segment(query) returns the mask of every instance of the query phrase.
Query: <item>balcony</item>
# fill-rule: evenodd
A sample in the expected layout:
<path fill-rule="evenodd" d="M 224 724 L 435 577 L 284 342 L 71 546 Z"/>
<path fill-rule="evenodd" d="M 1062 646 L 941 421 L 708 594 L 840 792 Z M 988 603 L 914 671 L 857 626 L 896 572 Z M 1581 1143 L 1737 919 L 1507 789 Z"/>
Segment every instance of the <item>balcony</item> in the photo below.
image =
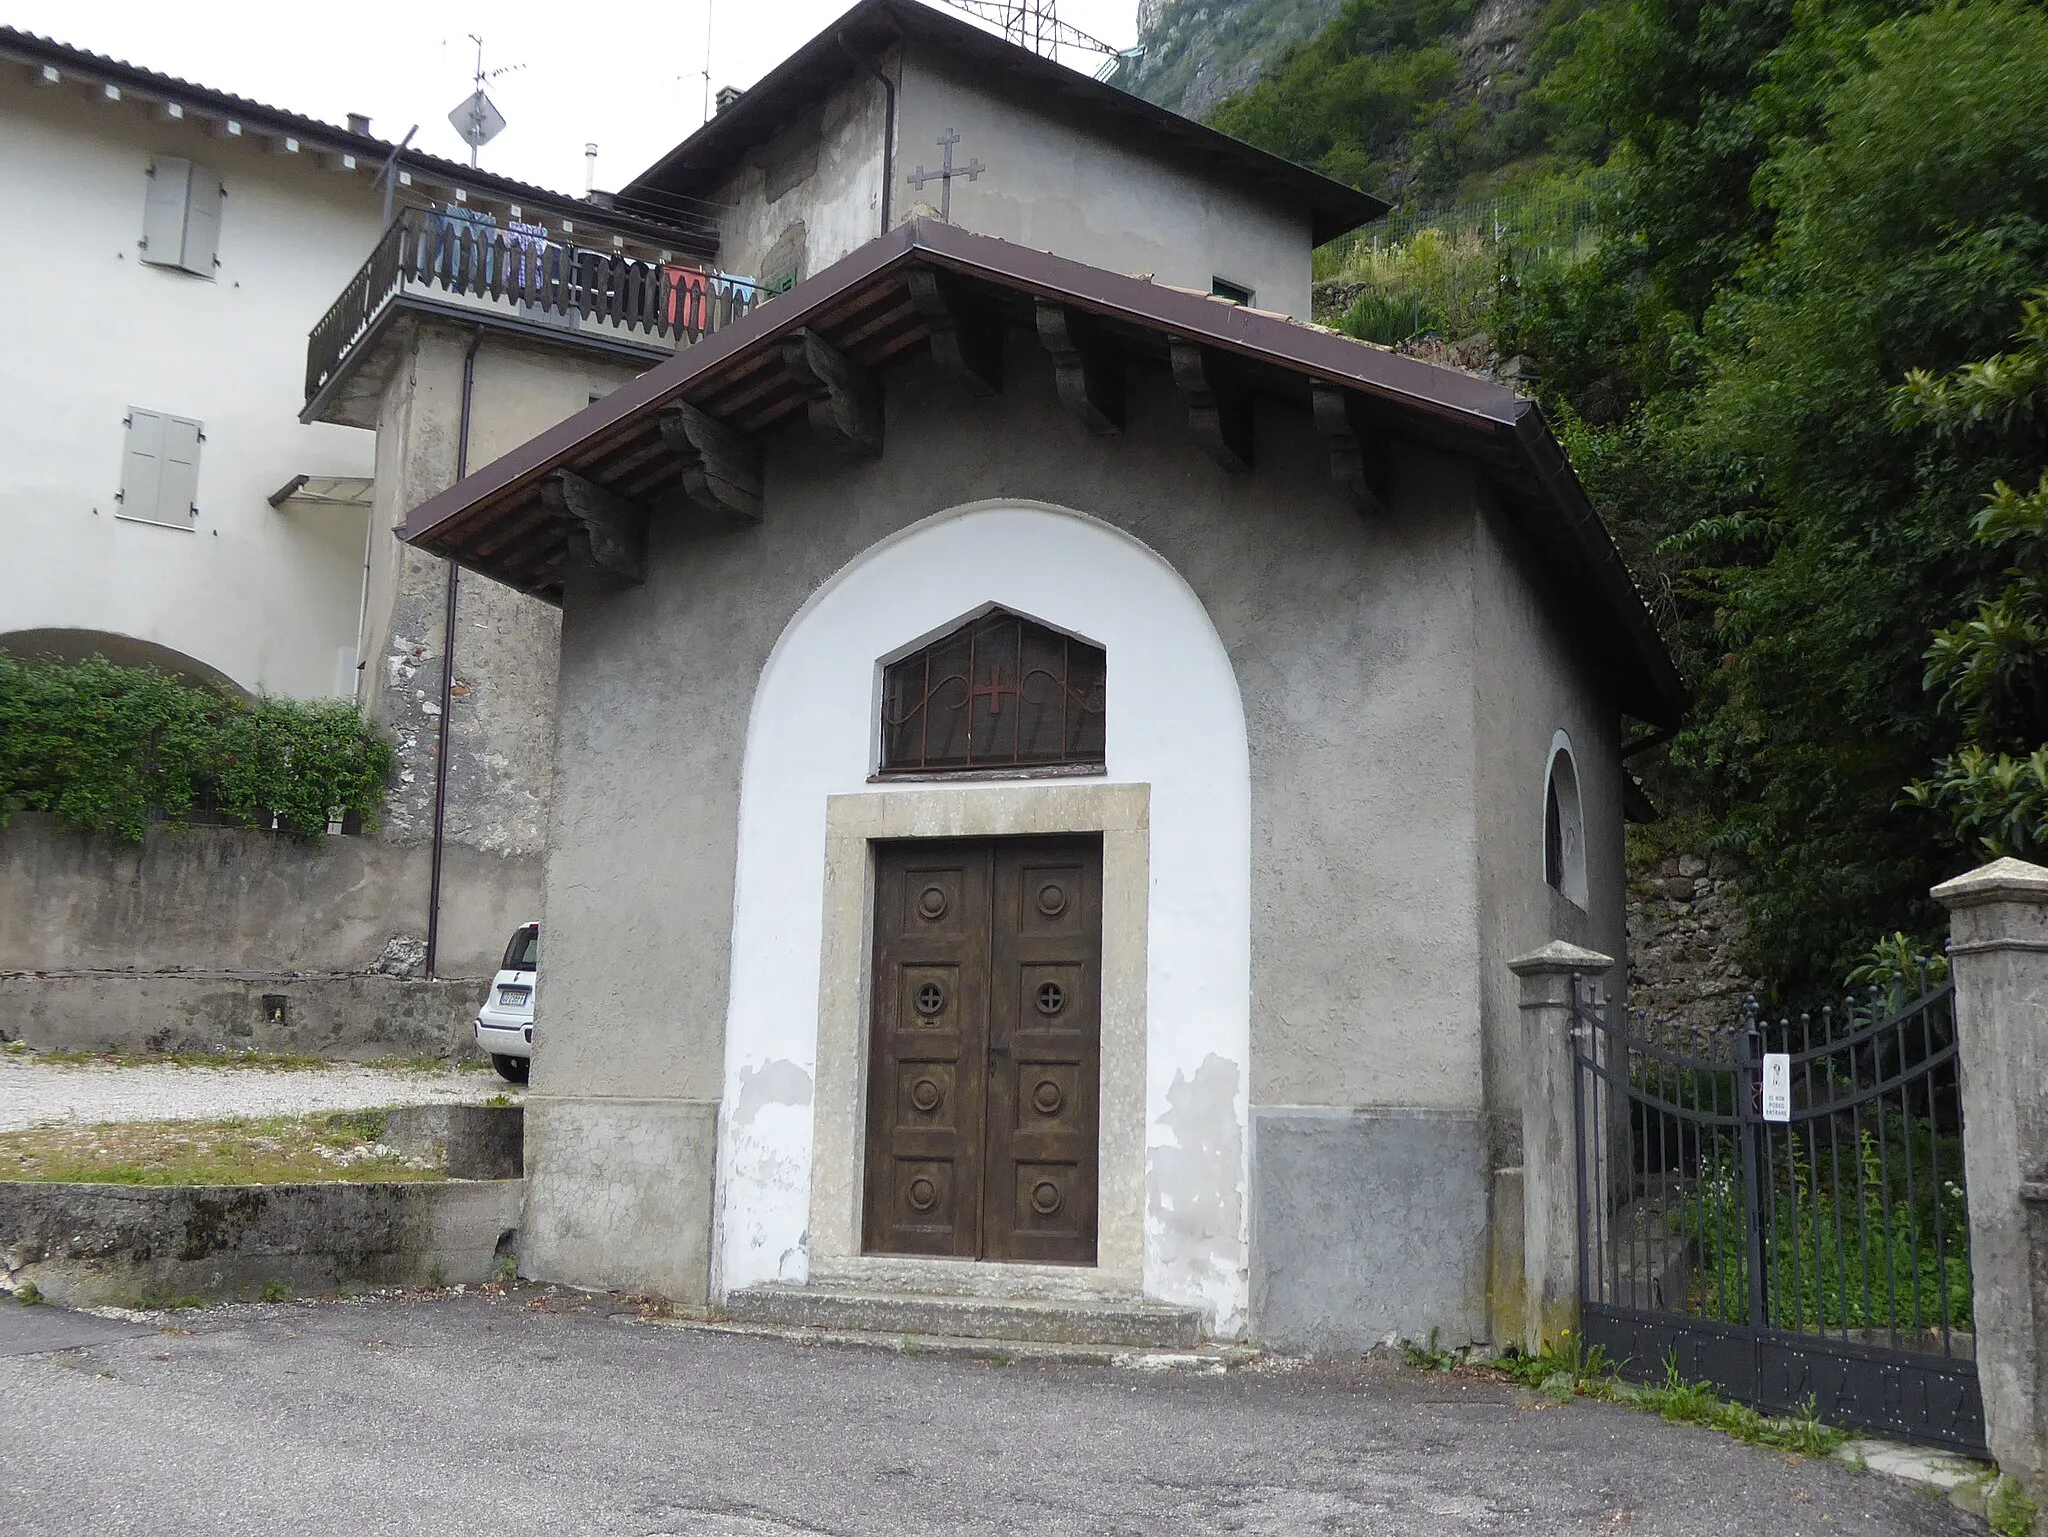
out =
<path fill-rule="evenodd" d="M 399 216 L 309 336 L 304 419 L 374 426 L 374 387 L 350 379 L 360 355 L 390 316 L 406 309 L 471 324 L 481 322 L 657 362 L 748 313 L 763 295 L 756 285 L 691 267 L 567 244 L 521 227 L 501 228 L 481 219 L 408 207 Z"/>

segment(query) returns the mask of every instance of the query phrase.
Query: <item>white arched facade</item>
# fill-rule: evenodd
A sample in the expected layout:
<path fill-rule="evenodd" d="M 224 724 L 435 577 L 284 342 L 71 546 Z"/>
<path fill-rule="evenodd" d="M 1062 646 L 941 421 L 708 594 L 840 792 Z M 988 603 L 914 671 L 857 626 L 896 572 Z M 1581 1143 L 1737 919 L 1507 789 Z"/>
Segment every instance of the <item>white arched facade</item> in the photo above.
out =
<path fill-rule="evenodd" d="M 845 1216 L 860 1187 L 857 1076 L 864 1063 L 866 1005 L 865 838 L 883 826 L 924 835 L 1100 830 L 1105 840 L 1102 1276 L 1011 1277 L 1012 1281 L 1126 1290 L 1205 1309 L 1219 1335 L 1242 1332 L 1248 1300 L 1246 1165 L 1249 1070 L 1250 788 L 1243 710 L 1230 660 L 1198 596 L 1162 558 L 1121 531 L 1072 510 L 1011 501 L 966 506 L 923 520 L 866 551 L 815 592 L 779 637 L 756 690 L 743 763 L 718 1175 L 714 1292 L 720 1295 L 760 1282 L 800 1283 L 833 1262 L 858 1267 Z M 1107 651 L 1107 774 L 1080 779 L 874 783 L 880 663 L 993 603 L 1100 644 Z M 963 1290 L 1001 1290 L 1000 1267 L 969 1261 L 918 1261 L 951 1267 Z M 865 1273 L 863 1284 L 886 1284 L 886 1269 Z"/>

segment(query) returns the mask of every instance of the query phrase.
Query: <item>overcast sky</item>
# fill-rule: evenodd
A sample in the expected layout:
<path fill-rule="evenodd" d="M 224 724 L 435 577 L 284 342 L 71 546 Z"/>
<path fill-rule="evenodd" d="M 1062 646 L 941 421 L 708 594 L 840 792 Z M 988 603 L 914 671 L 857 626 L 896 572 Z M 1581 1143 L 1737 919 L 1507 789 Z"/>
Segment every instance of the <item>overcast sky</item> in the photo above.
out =
<path fill-rule="evenodd" d="M 483 33 L 485 69 L 516 66 L 487 87 L 509 126 L 481 152 L 485 169 L 573 194 L 584 191 L 583 144 L 599 144 L 598 186 L 615 190 L 702 121 L 708 13 L 711 86 L 748 86 L 850 6 L 853 0 L 701 0 L 623 7 L 584 0 L 475 0 L 351 0 L 345 5 L 280 4 L 277 0 L 203 0 L 177 7 L 154 0 L 0 0 L 0 21 L 145 67 L 339 124 L 351 110 L 372 116 L 374 133 L 396 139 L 417 121 L 417 147 L 458 160 L 469 153 L 446 116 L 469 93 L 476 59 L 469 32 Z M 1136 0 L 1061 0 L 1060 19 L 1120 48 L 1134 41 Z M 1082 52 L 1065 60 L 1092 73 L 1101 58 Z"/>

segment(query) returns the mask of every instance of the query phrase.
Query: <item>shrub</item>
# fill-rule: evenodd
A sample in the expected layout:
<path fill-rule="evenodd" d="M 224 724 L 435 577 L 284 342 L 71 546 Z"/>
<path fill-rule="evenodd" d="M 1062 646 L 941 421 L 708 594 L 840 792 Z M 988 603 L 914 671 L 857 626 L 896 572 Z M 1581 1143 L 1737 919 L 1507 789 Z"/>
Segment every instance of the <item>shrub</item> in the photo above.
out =
<path fill-rule="evenodd" d="M 394 757 L 390 743 L 346 701 L 234 700 L 153 669 L 118 666 L 98 657 L 77 663 L 25 662 L 0 656 L 0 826 L 16 810 L 47 812 L 68 828 L 139 843 L 152 820 L 180 827 L 201 810 L 233 823 L 277 830 L 318 842 L 331 821 L 353 816 L 374 829 Z"/>

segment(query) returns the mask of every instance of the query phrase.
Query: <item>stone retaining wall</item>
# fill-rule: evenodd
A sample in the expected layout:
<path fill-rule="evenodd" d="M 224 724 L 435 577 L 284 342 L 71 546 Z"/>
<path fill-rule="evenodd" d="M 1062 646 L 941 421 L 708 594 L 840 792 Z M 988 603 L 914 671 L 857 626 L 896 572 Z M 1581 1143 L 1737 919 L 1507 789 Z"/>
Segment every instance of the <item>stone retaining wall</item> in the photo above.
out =
<path fill-rule="evenodd" d="M 487 985 L 484 981 L 422 981 L 380 974 L 349 975 L 243 972 L 134 973 L 130 972 L 0 972 L 0 1039 L 19 1040 L 43 1051 L 257 1050 L 358 1060 L 383 1057 L 446 1058 L 476 1054 L 471 1025 Z"/>
<path fill-rule="evenodd" d="M 276 1282 L 299 1294 L 325 1294 L 356 1287 L 472 1283 L 490 1279 L 500 1256 L 512 1254 L 523 1198 L 523 1179 L 397 1183 L 329 1183 L 265 1186 L 149 1187 L 0 1181 L 0 1260 L 16 1285 L 28 1282 L 53 1301 L 73 1306 L 150 1306 L 193 1301 L 253 1300 Z"/>

